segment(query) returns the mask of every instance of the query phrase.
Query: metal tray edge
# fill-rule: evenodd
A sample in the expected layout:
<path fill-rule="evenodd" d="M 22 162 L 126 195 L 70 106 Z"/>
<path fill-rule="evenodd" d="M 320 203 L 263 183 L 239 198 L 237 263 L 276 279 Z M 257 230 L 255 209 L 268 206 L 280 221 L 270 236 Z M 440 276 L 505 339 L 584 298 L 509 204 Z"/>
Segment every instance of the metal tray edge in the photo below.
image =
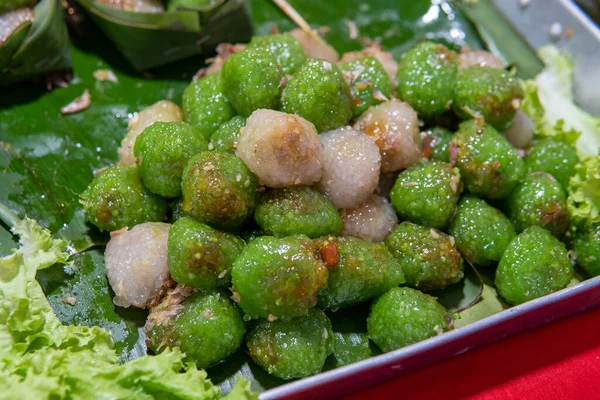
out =
<path fill-rule="evenodd" d="M 549 295 L 511 308 L 471 324 L 398 350 L 371 358 L 363 361 L 280 386 L 261 393 L 260 400 L 283 399 L 333 399 L 372 386 L 431 364 L 513 335 L 592 308 L 600 306 L 600 276 Z"/>

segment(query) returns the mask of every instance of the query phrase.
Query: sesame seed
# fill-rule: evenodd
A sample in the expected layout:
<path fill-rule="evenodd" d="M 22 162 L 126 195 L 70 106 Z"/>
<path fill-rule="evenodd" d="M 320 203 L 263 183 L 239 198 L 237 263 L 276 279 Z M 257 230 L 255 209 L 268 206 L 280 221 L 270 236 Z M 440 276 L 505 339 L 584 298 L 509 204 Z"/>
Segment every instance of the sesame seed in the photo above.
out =
<path fill-rule="evenodd" d="M 555 22 L 550 25 L 549 31 L 550 39 L 553 41 L 558 41 L 561 37 L 563 32 L 563 28 L 561 23 L 557 22 Z"/>

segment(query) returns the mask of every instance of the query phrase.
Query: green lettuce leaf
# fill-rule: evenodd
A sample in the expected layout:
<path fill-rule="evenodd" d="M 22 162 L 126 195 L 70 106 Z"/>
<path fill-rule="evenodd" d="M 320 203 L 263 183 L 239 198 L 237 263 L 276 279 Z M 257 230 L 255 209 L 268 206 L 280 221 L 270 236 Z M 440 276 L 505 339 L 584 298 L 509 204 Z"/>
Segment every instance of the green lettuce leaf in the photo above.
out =
<path fill-rule="evenodd" d="M 13 233 L 20 237 L 19 246 L 11 255 L 0 259 L 0 389 L 0 399 L 178 399 L 212 400 L 221 397 L 220 389 L 208 380 L 206 372 L 183 362 L 183 355 L 178 348 L 153 356 L 145 356 L 121 365 L 117 365 L 118 358 L 108 331 L 97 327 L 63 326 L 54 313 L 35 277 L 37 271 L 58 263 L 69 266 L 69 255 L 65 250 L 68 244 L 64 240 L 52 238 L 49 231 L 41 228 L 35 221 L 28 219 L 21 221 L 14 220 Z M 230 400 L 256 399 L 257 395 L 251 393 L 248 381 L 240 380 L 228 396 Z"/>
<path fill-rule="evenodd" d="M 585 228 L 592 224 L 600 223 L 600 156 L 595 156 L 589 157 L 577 165 L 576 174 L 572 177 L 569 183 L 567 203 L 574 226 L 578 228 Z"/>
<path fill-rule="evenodd" d="M 223 397 L 223 400 L 235 400 L 258 399 L 258 394 L 254 393 L 251 389 L 251 384 L 249 380 L 243 379 L 238 379 L 235 385 L 230 393 Z"/>
<path fill-rule="evenodd" d="M 590 115 L 575 104 L 573 97 L 572 84 L 573 67 L 570 58 L 558 50 L 555 46 L 549 45 L 540 49 L 538 54 L 545 64 L 544 70 L 536 77 L 535 81 L 524 81 L 523 86 L 525 97 L 522 102 L 522 109 L 530 116 L 536 127 L 536 134 L 544 136 L 554 136 L 558 139 L 570 144 L 575 144 L 580 154 L 589 156 L 596 155 L 600 146 L 600 118 Z"/>

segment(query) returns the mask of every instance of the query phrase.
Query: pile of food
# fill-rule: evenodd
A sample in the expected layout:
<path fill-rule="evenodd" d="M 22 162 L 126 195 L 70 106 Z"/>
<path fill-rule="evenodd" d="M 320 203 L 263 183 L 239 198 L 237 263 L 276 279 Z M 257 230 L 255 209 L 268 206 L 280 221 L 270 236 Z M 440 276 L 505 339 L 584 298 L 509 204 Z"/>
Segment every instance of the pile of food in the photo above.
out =
<path fill-rule="evenodd" d="M 369 338 L 385 353 L 451 330 L 455 316 L 426 292 L 443 288 L 463 280 L 465 264 L 480 268 L 497 268 L 495 282 L 499 294 L 510 304 L 519 304 L 565 288 L 572 280 L 574 253 L 578 264 L 590 276 L 600 274 L 600 229 L 597 216 L 585 209 L 590 191 L 598 180 L 598 158 L 580 160 L 575 144 L 578 135 L 559 126 L 542 127 L 534 111 L 540 111 L 539 99 L 514 74 L 515 70 L 491 53 L 464 48 L 457 52 L 437 43 L 424 41 L 405 53 L 398 63 L 381 47 L 373 46 L 341 56 L 314 32 L 299 30 L 253 38 L 248 45 L 221 44 L 212 65 L 200 71 L 183 94 L 182 108 L 163 100 L 141 111 L 132 119 L 119 151 L 120 163 L 100 170 L 81 197 L 89 222 L 112 235 L 105 254 L 107 274 L 118 306 L 149 308 L 146 330 L 148 348 L 157 354 L 177 347 L 199 368 L 210 367 L 245 345 L 253 360 L 271 374 L 282 379 L 300 378 L 319 373 L 337 344 L 327 313 L 358 303 L 373 302 L 367 322 Z"/>

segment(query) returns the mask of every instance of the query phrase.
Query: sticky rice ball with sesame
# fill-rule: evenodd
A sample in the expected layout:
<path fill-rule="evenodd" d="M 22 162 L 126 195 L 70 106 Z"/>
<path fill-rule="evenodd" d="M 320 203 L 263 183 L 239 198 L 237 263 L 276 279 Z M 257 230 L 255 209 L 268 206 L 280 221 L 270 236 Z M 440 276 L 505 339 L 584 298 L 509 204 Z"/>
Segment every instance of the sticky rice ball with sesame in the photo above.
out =
<path fill-rule="evenodd" d="M 181 108 L 175 104 L 167 100 L 163 100 L 145 108 L 131 118 L 128 124 L 128 130 L 127 134 L 122 140 L 121 145 L 117 151 L 120 159 L 117 164 L 135 166 L 136 162 L 134 152 L 134 147 L 137 137 L 149 126 L 156 122 L 179 122 L 183 120 L 183 112 Z"/>
<path fill-rule="evenodd" d="M 236 231 L 252 216 L 256 204 L 258 183 L 256 178 L 239 158 L 229 153 L 224 153 L 213 151 L 206 151 L 198 154 L 190 159 L 184 170 L 182 178 L 182 191 L 183 197 L 182 208 L 185 213 L 206 224 L 218 229 Z"/>
<path fill-rule="evenodd" d="M 341 63 L 346 63 L 358 60 L 368 56 L 373 56 L 381 63 L 393 84 L 395 84 L 395 81 L 398 69 L 398 63 L 394 59 L 391 53 L 383 50 L 381 46 L 377 44 L 373 44 L 359 51 L 355 51 L 344 53 L 340 61 Z"/>
<path fill-rule="evenodd" d="M 256 111 L 246 120 L 246 125 L 241 130 L 237 145 L 236 154 L 258 178 L 261 184 L 274 188 L 298 185 L 311 185 L 319 180 L 322 174 L 323 155 L 318 135 L 314 125 L 301 117 L 273 110 L 261 109 Z"/>
<path fill-rule="evenodd" d="M 402 219 L 414 222 L 428 227 L 440 229 L 446 226 L 453 215 L 462 190 L 459 169 L 442 162 L 432 161 L 419 164 L 415 164 L 399 174 L 396 182 L 390 194 L 392 204 Z"/>

